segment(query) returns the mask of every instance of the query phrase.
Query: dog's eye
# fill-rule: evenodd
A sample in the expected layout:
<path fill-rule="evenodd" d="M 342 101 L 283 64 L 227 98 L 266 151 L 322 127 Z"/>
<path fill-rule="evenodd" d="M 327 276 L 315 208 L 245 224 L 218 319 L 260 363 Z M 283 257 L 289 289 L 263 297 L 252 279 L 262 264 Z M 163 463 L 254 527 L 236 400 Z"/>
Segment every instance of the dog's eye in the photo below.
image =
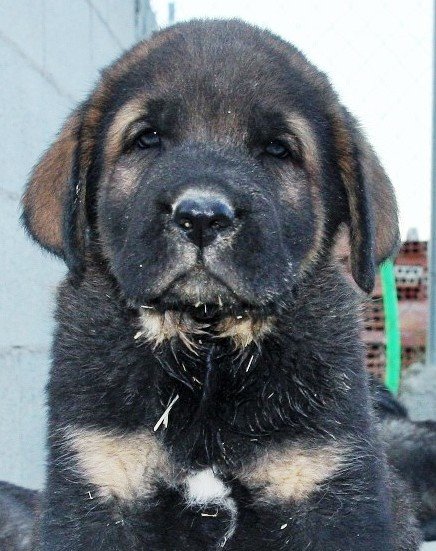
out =
<path fill-rule="evenodd" d="M 281 142 L 277 140 L 274 140 L 266 145 L 265 150 L 266 153 L 277 158 L 282 159 L 287 158 L 291 154 L 289 149 Z"/>
<path fill-rule="evenodd" d="M 140 149 L 145 149 L 157 147 L 161 146 L 161 139 L 159 135 L 155 130 L 150 129 L 141 133 L 140 135 L 136 137 L 135 142 L 136 147 Z"/>

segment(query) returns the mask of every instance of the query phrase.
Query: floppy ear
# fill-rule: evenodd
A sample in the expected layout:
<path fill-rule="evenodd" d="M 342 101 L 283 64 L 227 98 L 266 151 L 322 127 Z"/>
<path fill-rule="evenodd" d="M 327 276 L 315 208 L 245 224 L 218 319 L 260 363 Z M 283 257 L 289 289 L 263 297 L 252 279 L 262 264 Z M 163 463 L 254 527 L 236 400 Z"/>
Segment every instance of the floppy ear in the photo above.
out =
<path fill-rule="evenodd" d="M 379 160 L 354 119 L 349 113 L 345 112 L 345 131 L 337 141 L 338 161 L 347 195 L 349 208 L 349 217 L 346 221 L 350 229 L 351 259 L 351 268 L 353 277 L 361 289 L 368 293 L 373 290 L 377 266 L 385 260 L 396 255 L 399 245 L 399 234 L 397 206 L 393 187 Z"/>
<path fill-rule="evenodd" d="M 64 124 L 57 138 L 33 169 L 22 200 L 23 213 L 22 220 L 27 231 L 43 248 L 64 259 L 73 274 L 79 274 L 83 268 L 84 236 L 86 221 L 85 222 L 83 171 L 80 165 L 80 137 L 83 107 L 78 107 Z"/>

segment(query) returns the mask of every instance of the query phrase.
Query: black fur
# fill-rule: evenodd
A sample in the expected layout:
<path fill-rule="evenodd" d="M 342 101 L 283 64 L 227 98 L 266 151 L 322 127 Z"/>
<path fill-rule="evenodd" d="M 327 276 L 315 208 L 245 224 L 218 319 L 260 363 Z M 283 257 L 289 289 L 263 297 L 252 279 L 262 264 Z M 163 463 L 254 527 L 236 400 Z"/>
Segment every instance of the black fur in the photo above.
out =
<path fill-rule="evenodd" d="M 36 521 L 39 515 L 40 501 L 40 496 L 39 492 L 25 489 L 6 482 L 0 482 L 0 547 L 2 551 L 31 551 L 35 549 L 36 541 L 35 535 L 36 529 Z"/>
<path fill-rule="evenodd" d="M 362 348 L 357 346 L 358 328 L 351 304 L 356 300 L 337 271 L 325 266 L 294 295 L 282 315 L 276 336 L 266 339 L 255 360 L 247 374 L 245 369 L 247 358 L 234 358 L 227 344 L 219 345 L 212 338 L 198 358 L 192 359 L 177 344 L 175 350 L 166 347 L 158 355 L 133 339 L 137 324 L 135 312 L 128 308 L 102 265 L 88 265 L 87 278 L 77 289 L 66 283 L 62 288 L 57 318 L 59 327 L 54 348 L 54 364 L 49 387 L 49 405 L 51 413 L 51 448 L 48 493 L 50 513 L 46 515 L 43 533 L 50 534 L 46 549 L 57 549 L 56 540 L 70 541 L 72 550 L 95 546 L 104 538 L 105 549 L 141 549 L 146 541 L 149 549 L 207 549 L 217 540 L 215 520 L 198 519 L 198 511 L 179 507 L 180 495 L 170 497 L 164 488 L 157 494 L 155 505 L 143 503 L 120 513 L 126 521 L 123 527 L 116 524 L 109 509 L 96 508 L 87 496 L 88 486 L 61 469 L 63 448 L 57 441 L 56 426 L 72 424 L 130 431 L 153 426 L 171 395 L 179 394 L 180 398 L 172 410 L 169 427 L 160 436 L 180 466 L 200 468 L 214 463 L 232 485 L 233 473 L 258 451 L 289 441 L 301 440 L 309 443 L 321 439 L 352 437 L 354 465 L 307 502 L 280 507 L 264 506 L 238 484 L 234 485 L 235 499 L 239 494 L 243 521 L 225 548 L 254 550 L 262 542 L 270 549 L 303 549 L 310 544 L 313 549 L 393 549 L 392 516 L 381 452 L 368 416 L 368 394 L 363 370 L 355 367 L 362 364 Z M 172 373 L 181 362 L 188 367 L 188 383 L 179 381 Z M 293 518 L 290 532 L 280 532 L 280 525 Z M 397 549 L 414 549 L 413 539 L 409 542 L 403 540 Z M 83 516 L 90 520 L 83 525 Z"/>
<path fill-rule="evenodd" d="M 265 32 L 236 21 L 185 23 L 159 34 L 151 51 L 136 49 L 110 67 L 84 107 L 64 210 L 64 251 L 75 278 L 62 284 L 58 297 L 57 324 L 48 394 L 49 414 L 49 461 L 41 533 L 41 550 L 203 550 L 207 549 L 256 550 L 263 544 L 268 550 L 416 551 L 420 539 L 405 490 L 388 470 L 373 421 L 357 314 L 360 300 L 331 258 L 332 242 L 341 222 L 350 224 L 355 278 L 362 288 L 369 291 L 377 258 L 375 236 L 384 215 L 393 228 L 384 246 L 385 255 L 396 247 L 396 206 L 381 204 L 393 192 L 383 172 L 378 182 L 369 182 L 363 166 L 360 133 L 341 107 L 325 76 L 314 69 L 296 49 Z M 99 485 L 90 483 L 65 441 L 65 427 L 83 428 L 115 435 L 130 435 L 148 431 L 168 455 L 177 477 L 155 480 L 153 493 L 127 502 L 117 498 L 99 499 Z M 241 474 L 259 456 L 284 452 L 293 446 L 309 454 L 326 445 L 338 447 L 345 463 L 302 497 L 265 499 L 260 486 L 247 484 Z M 223 196 L 235 211 L 235 220 L 210 246 L 198 250 L 171 218 L 175 203 L 187 192 Z M 187 503 L 182 475 L 210 466 L 231 491 L 232 508 L 217 505 L 212 512 Z M 158 315 L 187 316 L 202 333 L 189 335 L 191 346 L 176 336 L 156 346 L 140 337 L 140 313 L 146 308 Z M 134 132 L 152 128 L 162 139 L 158 148 L 138 148 L 130 127 L 124 129 L 116 160 L 108 161 L 108 151 L 117 138 L 108 138 L 126 102 L 144 96 L 147 109 Z M 220 324 L 226 320 L 270 324 L 270 331 L 240 348 L 220 332 Z M 282 160 L 268 154 L 266 146 L 275 139 L 287 144 L 288 156 Z M 168 428 L 152 429 L 173 396 L 179 396 L 170 413 Z M 236 521 L 232 537 L 225 536 L 230 521 Z M 373 187 L 380 187 L 379 199 L 374 200 Z"/>
<path fill-rule="evenodd" d="M 423 535 L 426 541 L 436 540 L 436 421 L 412 421 L 409 417 L 406 409 L 385 387 L 373 381 L 372 385 L 376 409 L 381 420 L 381 430 L 389 462 L 409 486 L 413 492 Z"/>
<path fill-rule="evenodd" d="M 370 378 L 371 397 L 382 427 L 383 441 L 389 462 L 413 493 L 423 534 L 426 541 L 436 540 L 436 499 L 435 495 L 436 481 L 433 476 L 436 471 L 436 450 L 434 446 L 436 439 L 436 428 L 434 422 L 413 422 L 409 420 L 406 408 L 386 387 L 374 378 Z M 40 493 L 23 489 L 7 483 L 0 483 L 1 520 L 0 541 L 5 551 L 30 551 L 35 548 L 35 523 L 39 517 Z M 250 499 L 246 489 L 235 483 L 234 491 L 241 503 L 250 504 Z M 171 511 L 173 504 L 169 506 L 164 504 L 159 514 L 164 515 L 168 514 L 168 525 L 172 524 Z M 162 491 L 171 500 L 180 500 L 180 496 L 174 493 Z M 209 523 L 219 526 L 222 519 L 214 521 L 209 519 Z M 407 492 L 397 481 L 396 486 Z M 197 526 L 193 531 L 201 531 Z"/>

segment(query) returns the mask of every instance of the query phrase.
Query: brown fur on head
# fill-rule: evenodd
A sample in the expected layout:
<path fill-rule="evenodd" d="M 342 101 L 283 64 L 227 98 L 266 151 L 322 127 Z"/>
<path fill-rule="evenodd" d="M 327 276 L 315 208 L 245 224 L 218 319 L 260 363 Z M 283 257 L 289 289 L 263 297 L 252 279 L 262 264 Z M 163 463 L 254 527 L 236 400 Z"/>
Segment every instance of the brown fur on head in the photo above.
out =
<path fill-rule="evenodd" d="M 194 302 L 215 303 L 222 296 L 230 309 L 242 304 L 261 309 L 277 301 L 285 281 L 290 288 L 332 247 L 334 234 L 342 222 L 350 227 L 352 275 L 359 286 L 367 292 L 373 288 L 376 265 L 396 251 L 398 236 L 396 205 L 392 187 L 377 158 L 353 118 L 343 109 L 324 74 L 317 71 L 298 50 L 270 35 L 236 21 L 209 23 L 208 40 L 212 47 L 202 50 L 203 23 L 183 24 L 170 28 L 132 49 L 108 69 L 91 95 L 68 119 L 54 143 L 34 169 L 23 198 L 23 217 L 30 234 L 45 248 L 64 258 L 73 273 L 81 275 L 85 268 L 84 254 L 91 240 L 100 250 L 128 299 L 136 305 L 163 300 L 162 310 L 178 309 Z M 199 268 L 198 251 L 172 223 L 170 212 L 188 187 L 195 193 L 207 191 L 224 198 L 239 215 L 233 227 L 205 250 Z M 140 151 L 136 145 L 141 134 L 154 131 L 162 137 L 162 150 Z M 222 33 L 233 35 L 235 40 L 222 47 Z M 287 152 L 284 161 L 277 152 L 277 144 Z"/>
<path fill-rule="evenodd" d="M 22 199 L 23 210 L 25 225 L 31 234 L 43 247 L 60 256 L 64 256 L 63 229 L 63 220 L 67 211 L 68 191 L 71 183 L 71 176 L 73 172 L 73 162 L 79 140 L 79 133 L 81 122 L 81 112 L 78 108 L 66 121 L 53 145 L 48 149 L 34 169 L 27 187 Z"/>

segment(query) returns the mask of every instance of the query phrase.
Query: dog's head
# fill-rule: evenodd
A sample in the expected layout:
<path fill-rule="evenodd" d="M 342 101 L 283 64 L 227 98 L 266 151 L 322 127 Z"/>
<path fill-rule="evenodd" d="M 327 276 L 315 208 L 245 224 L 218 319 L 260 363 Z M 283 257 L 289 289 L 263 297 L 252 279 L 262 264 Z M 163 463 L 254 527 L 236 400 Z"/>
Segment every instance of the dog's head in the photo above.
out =
<path fill-rule="evenodd" d="M 339 225 L 345 222 L 350 228 L 353 278 L 364 291 L 372 290 L 376 265 L 394 252 L 398 239 L 396 207 L 392 187 L 376 157 L 349 113 L 341 106 L 326 77 L 311 65 L 298 50 L 273 35 L 237 21 L 199 21 L 170 27 L 132 49 L 105 71 L 94 92 L 71 114 L 54 143 L 35 168 L 23 199 L 25 225 L 32 236 L 45 248 L 64 258 L 74 276 L 82 274 L 88 245 L 96 242 L 123 292 L 133 305 L 152 305 L 163 310 L 192 308 L 201 303 L 234 311 L 240 308 L 264 309 L 278 301 L 283 289 L 296 285 L 328 253 Z"/>

